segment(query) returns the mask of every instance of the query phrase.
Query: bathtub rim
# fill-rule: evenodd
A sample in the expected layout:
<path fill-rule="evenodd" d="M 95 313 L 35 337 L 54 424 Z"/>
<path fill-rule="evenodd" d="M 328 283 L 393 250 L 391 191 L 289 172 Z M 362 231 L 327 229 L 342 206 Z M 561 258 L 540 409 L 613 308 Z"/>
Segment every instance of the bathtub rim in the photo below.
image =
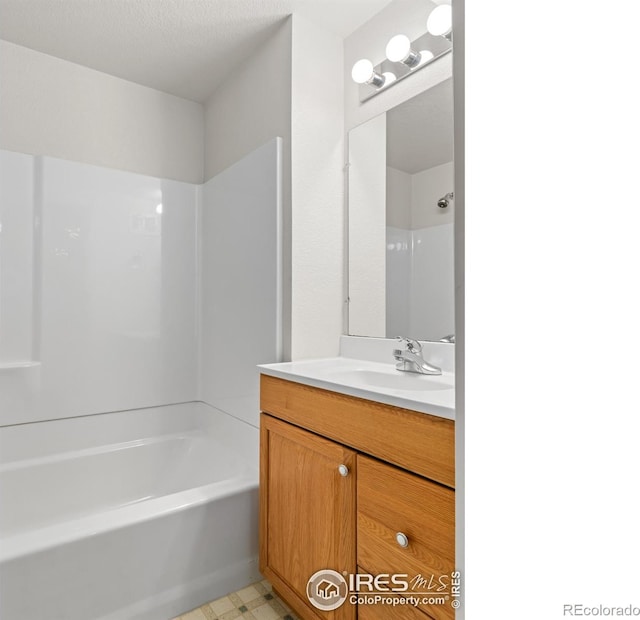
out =
<path fill-rule="evenodd" d="M 232 478 L 189 489 L 86 516 L 30 531 L 22 532 L 0 539 L 0 564 L 51 549 L 89 537 L 110 531 L 116 531 L 132 525 L 150 521 L 211 502 L 222 500 L 227 497 L 253 490 L 258 488 L 259 472 L 251 467 Z"/>
<path fill-rule="evenodd" d="M 0 534 L 0 563 L 5 563 L 15 559 L 76 541 L 86 537 L 144 522 L 233 495 L 258 488 L 259 482 L 258 450 L 259 446 L 259 429 L 249 423 L 203 401 L 191 401 L 183 403 L 65 418 L 65 427 L 77 420 L 85 427 L 94 419 L 108 424 L 109 416 L 115 422 L 132 413 L 135 418 L 148 419 L 161 412 L 171 418 L 169 425 L 170 431 L 162 436 L 166 437 L 179 427 L 180 434 L 194 431 L 217 437 L 219 432 L 228 439 L 226 433 L 230 433 L 234 450 L 244 464 L 231 477 L 159 496 L 119 506 L 44 526 L 4 535 Z M 49 421 L 58 423 L 62 420 L 55 419 L 42 422 L 31 422 L 7 428 L 33 431 L 40 425 L 41 430 L 51 428 Z M 22 459 L 8 459 L 5 465 L 24 463 Z M 89 436 L 95 437 L 95 429 L 88 427 Z"/>

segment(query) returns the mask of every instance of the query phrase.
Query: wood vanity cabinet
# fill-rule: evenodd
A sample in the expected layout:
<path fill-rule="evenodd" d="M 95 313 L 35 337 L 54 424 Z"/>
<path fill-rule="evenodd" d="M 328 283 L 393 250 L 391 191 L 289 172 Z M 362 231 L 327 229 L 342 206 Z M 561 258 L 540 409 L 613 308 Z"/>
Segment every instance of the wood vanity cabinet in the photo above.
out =
<path fill-rule="evenodd" d="M 340 572 L 355 573 L 355 477 L 356 455 L 354 451 L 266 415 L 261 416 L 261 455 L 267 463 L 261 463 L 261 487 L 268 492 L 261 495 L 261 519 L 263 530 L 260 546 L 261 569 L 277 590 L 301 616 L 305 617 L 298 604 L 298 599 L 302 599 L 306 608 L 309 604 L 305 595 L 307 582 L 317 570 L 330 567 Z M 344 605 L 325 616 L 337 620 L 355 619 L 354 607 Z M 345 467 L 346 476 L 340 475 L 339 466 Z"/>
<path fill-rule="evenodd" d="M 306 595 L 307 580 L 319 569 L 332 569 L 344 574 L 406 574 L 410 577 L 450 576 L 454 569 L 454 425 L 453 421 L 268 376 L 261 375 L 260 570 L 289 605 L 303 620 L 430 620 L 452 620 L 455 614 L 449 600 L 442 605 L 357 605 L 346 602 L 334 611 L 322 612 L 311 605 Z M 437 596 L 440 584 L 432 580 L 430 588 L 422 581 L 422 591 L 406 593 L 409 596 Z"/>

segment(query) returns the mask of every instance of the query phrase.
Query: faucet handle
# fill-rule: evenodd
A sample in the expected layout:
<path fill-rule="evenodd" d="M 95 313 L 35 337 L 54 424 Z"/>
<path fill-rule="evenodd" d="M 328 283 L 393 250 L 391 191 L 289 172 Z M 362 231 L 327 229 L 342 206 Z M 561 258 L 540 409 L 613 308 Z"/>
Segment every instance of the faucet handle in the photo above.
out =
<path fill-rule="evenodd" d="M 403 337 L 398 336 L 396 339 L 404 344 L 410 352 L 416 353 L 420 353 L 422 350 L 422 346 L 420 342 L 411 338 Z"/>

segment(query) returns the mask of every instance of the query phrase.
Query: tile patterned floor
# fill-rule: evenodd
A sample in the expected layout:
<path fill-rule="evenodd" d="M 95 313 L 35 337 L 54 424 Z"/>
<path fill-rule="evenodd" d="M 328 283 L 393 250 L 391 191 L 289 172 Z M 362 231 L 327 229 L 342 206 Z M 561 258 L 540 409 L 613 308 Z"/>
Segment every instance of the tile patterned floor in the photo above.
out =
<path fill-rule="evenodd" d="M 243 589 L 211 602 L 180 616 L 173 620 L 293 620 L 300 620 L 290 609 L 272 590 L 271 584 L 265 580 L 253 584 Z"/>

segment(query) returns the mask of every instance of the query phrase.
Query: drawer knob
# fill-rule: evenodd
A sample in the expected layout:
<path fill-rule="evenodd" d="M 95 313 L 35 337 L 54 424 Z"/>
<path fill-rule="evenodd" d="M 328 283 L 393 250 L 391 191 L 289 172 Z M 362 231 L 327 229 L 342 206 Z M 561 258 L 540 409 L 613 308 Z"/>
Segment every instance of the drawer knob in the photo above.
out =
<path fill-rule="evenodd" d="M 408 538 L 404 533 L 400 532 L 399 531 L 396 535 L 396 541 L 400 547 L 405 548 L 409 547 L 409 542 Z"/>
<path fill-rule="evenodd" d="M 340 464 L 338 467 L 338 470 L 341 476 L 345 477 L 348 476 L 349 472 L 349 468 L 345 465 L 344 464 Z"/>

